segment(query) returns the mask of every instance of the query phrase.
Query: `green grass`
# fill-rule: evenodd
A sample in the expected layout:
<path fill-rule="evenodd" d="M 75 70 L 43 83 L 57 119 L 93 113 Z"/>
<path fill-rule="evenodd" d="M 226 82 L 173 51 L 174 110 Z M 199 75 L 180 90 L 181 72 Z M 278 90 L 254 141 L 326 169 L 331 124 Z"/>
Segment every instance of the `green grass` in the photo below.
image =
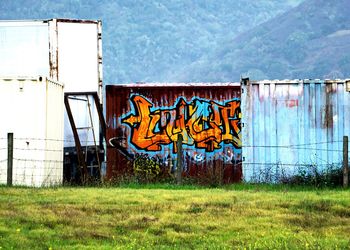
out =
<path fill-rule="evenodd" d="M 0 249 L 7 249 L 214 249 L 350 249 L 350 190 L 313 190 L 309 188 L 295 188 L 284 186 L 262 185 L 236 185 L 213 189 L 195 186 L 187 186 L 157 185 L 126 185 L 122 187 L 96 188 L 74 188 L 70 187 L 58 188 L 15 188 L 0 187 Z"/>

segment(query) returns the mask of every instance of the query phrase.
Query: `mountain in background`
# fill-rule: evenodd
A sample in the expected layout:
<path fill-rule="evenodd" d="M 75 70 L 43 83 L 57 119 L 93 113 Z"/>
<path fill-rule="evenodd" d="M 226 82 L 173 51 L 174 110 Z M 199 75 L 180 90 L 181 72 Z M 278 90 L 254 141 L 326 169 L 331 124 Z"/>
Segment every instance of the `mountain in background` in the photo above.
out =
<path fill-rule="evenodd" d="M 307 79 L 312 78 L 329 79 L 350 77 L 350 0 L 331 1 L 327 0 L 307 0 L 298 6 L 246 32 L 242 33 L 230 41 L 222 42 L 216 51 L 205 55 L 190 66 L 186 66 L 176 77 L 188 81 L 198 81 L 205 75 L 207 81 L 238 81 L 240 75 L 256 80 L 267 79 Z"/>
<path fill-rule="evenodd" d="M 269 28 L 273 34 L 277 32 L 274 28 L 276 21 L 253 28 L 285 12 L 298 5 L 303 0 L 266 0 L 262 1 L 240 0 L 203 0 L 199 1 L 173 0 L 154 0 L 150 1 L 136 0 L 113 1 L 109 0 L 59 0 L 55 1 L 43 0 L 1 0 L 0 7 L 0 19 L 45 19 L 58 18 L 99 19 L 103 20 L 103 49 L 104 83 L 120 83 L 142 81 L 206 81 L 238 80 L 242 70 L 259 70 L 268 76 L 289 69 L 289 64 L 285 67 L 286 62 L 279 66 L 280 61 L 273 61 L 277 65 L 266 68 L 261 67 L 262 62 L 271 61 L 275 56 L 270 48 L 258 47 L 261 42 L 265 46 L 267 40 L 271 40 Z M 296 43 L 309 40 L 309 30 L 306 39 L 303 34 L 295 34 Z M 241 63 L 248 64 L 240 60 L 247 55 L 252 56 L 249 61 L 250 65 L 242 67 Z M 294 51 L 283 51 L 278 53 L 286 53 L 286 57 Z M 261 62 L 254 61 L 255 53 L 258 57 Z M 281 51 L 286 44 L 278 44 Z M 275 44 L 280 41 L 270 41 Z M 286 19 L 281 15 L 280 20 Z M 269 69 L 274 71 L 270 75 Z"/>
<path fill-rule="evenodd" d="M 132 0 L 119 1 L 71 0 L 52 1 L 44 0 L 2 0 L 0 7 L 0 19 L 46 19 L 56 17 L 62 18 L 99 19 L 103 20 L 104 83 L 120 83 L 141 81 L 194 82 L 208 82 L 239 81 L 240 76 L 248 76 L 252 79 L 346 78 L 350 76 L 350 16 L 347 12 L 350 8 L 350 0 L 331 1 L 327 0 L 266 0 L 262 1 L 240 0 L 215 0 L 188 1 L 182 0 L 154 0 L 150 1 Z"/>

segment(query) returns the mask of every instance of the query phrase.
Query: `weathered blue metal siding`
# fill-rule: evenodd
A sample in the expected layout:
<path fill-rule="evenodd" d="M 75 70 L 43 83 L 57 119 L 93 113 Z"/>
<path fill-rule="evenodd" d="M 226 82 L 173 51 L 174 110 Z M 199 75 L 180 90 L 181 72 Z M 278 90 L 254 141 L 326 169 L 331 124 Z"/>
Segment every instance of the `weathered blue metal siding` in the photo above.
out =
<path fill-rule="evenodd" d="M 333 164 L 340 165 L 342 161 L 342 145 L 343 135 L 350 135 L 350 117 L 349 94 L 346 90 L 350 83 L 345 80 L 320 80 L 266 81 L 251 82 L 247 80 L 242 80 L 241 106 L 242 116 L 242 136 L 243 178 L 247 181 L 262 181 L 273 182 L 294 174 L 302 167 L 311 169 L 313 167 L 324 169 Z"/>

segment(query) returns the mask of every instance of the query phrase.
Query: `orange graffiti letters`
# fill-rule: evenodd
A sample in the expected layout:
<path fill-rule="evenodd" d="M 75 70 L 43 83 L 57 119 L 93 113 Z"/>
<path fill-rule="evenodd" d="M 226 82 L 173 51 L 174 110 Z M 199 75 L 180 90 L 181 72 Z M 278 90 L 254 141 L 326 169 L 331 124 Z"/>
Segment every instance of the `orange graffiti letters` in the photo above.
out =
<path fill-rule="evenodd" d="M 191 103 L 187 103 L 183 98 L 179 98 L 175 106 L 170 108 L 154 108 L 152 103 L 141 95 L 132 95 L 131 102 L 135 112 L 131 112 L 122 118 L 122 122 L 130 126 L 131 130 L 131 143 L 139 149 L 149 151 L 159 151 L 162 149 L 161 145 L 167 145 L 173 142 L 173 150 L 176 154 L 176 143 L 179 133 L 183 138 L 183 144 L 202 148 L 209 152 L 219 149 L 222 142 L 232 144 L 237 148 L 241 148 L 241 127 L 240 120 L 241 116 L 239 100 L 231 100 L 222 105 L 215 102 L 199 98 L 193 99 Z"/>

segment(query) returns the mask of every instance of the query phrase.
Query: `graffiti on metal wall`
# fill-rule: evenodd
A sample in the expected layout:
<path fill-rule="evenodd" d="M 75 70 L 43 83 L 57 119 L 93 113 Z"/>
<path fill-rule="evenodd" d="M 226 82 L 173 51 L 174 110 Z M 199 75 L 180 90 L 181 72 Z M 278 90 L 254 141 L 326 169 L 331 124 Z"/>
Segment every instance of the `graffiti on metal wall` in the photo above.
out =
<path fill-rule="evenodd" d="M 241 127 L 240 120 L 241 116 L 240 105 L 240 100 L 237 99 L 225 101 L 222 105 L 214 101 L 201 98 L 194 98 L 191 102 L 187 103 L 183 97 L 177 99 L 173 107 L 154 107 L 153 103 L 146 98 L 140 95 L 132 95 L 130 99 L 132 111 L 122 117 L 121 122 L 131 127 L 131 136 L 130 141 L 138 150 L 153 151 L 158 151 L 162 150 L 162 145 L 166 145 L 173 144 L 173 153 L 177 153 L 176 144 L 179 133 L 183 138 L 183 144 L 193 146 L 198 149 L 205 149 L 206 152 L 212 152 L 216 149 L 220 149 L 222 144 L 231 144 L 236 148 L 241 148 Z"/>

